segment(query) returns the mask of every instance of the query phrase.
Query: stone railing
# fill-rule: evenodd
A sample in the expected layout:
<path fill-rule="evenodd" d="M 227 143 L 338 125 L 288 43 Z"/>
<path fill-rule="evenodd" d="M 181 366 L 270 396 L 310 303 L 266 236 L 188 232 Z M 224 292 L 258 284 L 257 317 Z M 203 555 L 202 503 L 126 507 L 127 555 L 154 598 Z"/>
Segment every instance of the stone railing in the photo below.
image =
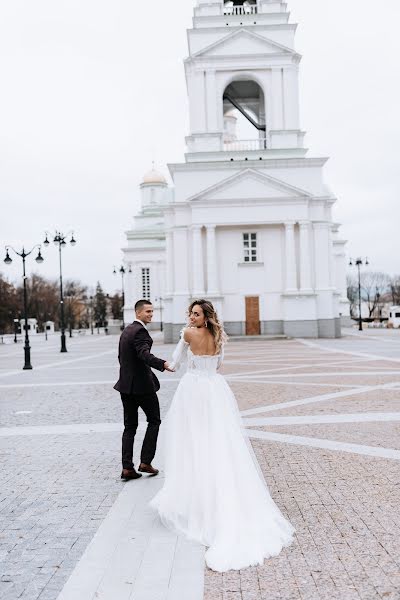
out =
<path fill-rule="evenodd" d="M 225 7 L 224 10 L 224 15 L 252 15 L 257 14 L 257 5 L 251 5 L 247 6 L 235 6 Z"/>
<path fill-rule="evenodd" d="M 224 142 L 223 149 L 225 151 L 254 151 L 267 149 L 267 138 L 257 138 L 259 139 L 245 140 L 237 140 L 230 142 Z"/>

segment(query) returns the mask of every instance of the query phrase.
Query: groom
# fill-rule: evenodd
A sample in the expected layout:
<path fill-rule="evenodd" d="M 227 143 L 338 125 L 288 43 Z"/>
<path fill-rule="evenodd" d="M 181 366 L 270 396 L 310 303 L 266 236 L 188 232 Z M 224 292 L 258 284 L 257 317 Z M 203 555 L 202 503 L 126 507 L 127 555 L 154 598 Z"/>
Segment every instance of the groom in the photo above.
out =
<path fill-rule="evenodd" d="M 128 480 L 140 478 L 142 472 L 157 475 L 159 471 L 151 465 L 155 454 L 159 427 L 161 423 L 159 401 L 156 393 L 160 388 L 159 381 L 152 371 L 151 367 L 161 371 L 167 370 L 172 371 L 164 360 L 156 357 L 150 352 L 153 342 L 146 326 L 151 322 L 153 315 L 153 307 L 151 302 L 147 300 L 139 300 L 135 305 L 136 317 L 132 324 L 128 325 L 121 334 L 119 345 L 119 354 L 120 372 L 119 379 L 113 388 L 120 392 L 124 411 L 124 430 L 122 438 L 122 470 L 121 479 Z M 139 406 L 145 412 L 148 424 L 141 451 L 141 462 L 137 473 L 132 462 L 134 440 L 138 424 L 138 410 Z"/>

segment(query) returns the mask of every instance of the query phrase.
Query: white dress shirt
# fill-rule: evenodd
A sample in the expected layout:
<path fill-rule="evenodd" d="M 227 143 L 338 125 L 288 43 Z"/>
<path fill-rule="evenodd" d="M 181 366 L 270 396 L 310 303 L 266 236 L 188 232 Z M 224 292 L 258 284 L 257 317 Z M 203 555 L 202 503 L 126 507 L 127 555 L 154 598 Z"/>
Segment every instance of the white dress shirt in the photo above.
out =
<path fill-rule="evenodd" d="M 136 318 L 135 317 L 134 322 L 138 322 L 143 325 L 143 328 L 144 326 L 147 330 L 146 324 L 142 321 Z"/>

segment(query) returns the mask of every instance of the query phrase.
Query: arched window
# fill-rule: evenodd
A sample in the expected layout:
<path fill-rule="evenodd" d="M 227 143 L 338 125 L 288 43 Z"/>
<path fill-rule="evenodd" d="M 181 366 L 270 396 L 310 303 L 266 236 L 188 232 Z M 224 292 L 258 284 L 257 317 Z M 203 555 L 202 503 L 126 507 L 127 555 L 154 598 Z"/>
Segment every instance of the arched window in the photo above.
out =
<path fill-rule="evenodd" d="M 248 148 L 243 147 L 243 149 L 254 149 L 254 150 L 266 148 L 266 127 L 265 104 L 264 94 L 262 89 L 258 83 L 252 80 L 239 80 L 231 83 L 226 87 L 223 96 L 224 128 L 224 144 L 227 149 L 242 149 L 239 144 L 247 144 Z"/>

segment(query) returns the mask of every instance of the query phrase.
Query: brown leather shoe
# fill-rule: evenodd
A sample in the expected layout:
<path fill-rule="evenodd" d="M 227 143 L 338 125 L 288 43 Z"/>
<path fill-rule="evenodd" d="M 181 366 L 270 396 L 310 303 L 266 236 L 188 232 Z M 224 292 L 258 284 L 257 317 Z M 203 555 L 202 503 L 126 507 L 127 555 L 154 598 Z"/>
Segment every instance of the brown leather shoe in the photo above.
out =
<path fill-rule="evenodd" d="M 155 476 L 160 472 L 149 464 L 141 463 L 138 469 L 141 472 L 147 473 L 153 476 Z"/>
<path fill-rule="evenodd" d="M 136 470 L 135 469 L 129 470 L 131 469 L 123 469 L 121 475 L 121 479 L 125 480 L 126 481 L 140 478 L 141 477 L 142 477 L 141 473 L 136 472 Z"/>

